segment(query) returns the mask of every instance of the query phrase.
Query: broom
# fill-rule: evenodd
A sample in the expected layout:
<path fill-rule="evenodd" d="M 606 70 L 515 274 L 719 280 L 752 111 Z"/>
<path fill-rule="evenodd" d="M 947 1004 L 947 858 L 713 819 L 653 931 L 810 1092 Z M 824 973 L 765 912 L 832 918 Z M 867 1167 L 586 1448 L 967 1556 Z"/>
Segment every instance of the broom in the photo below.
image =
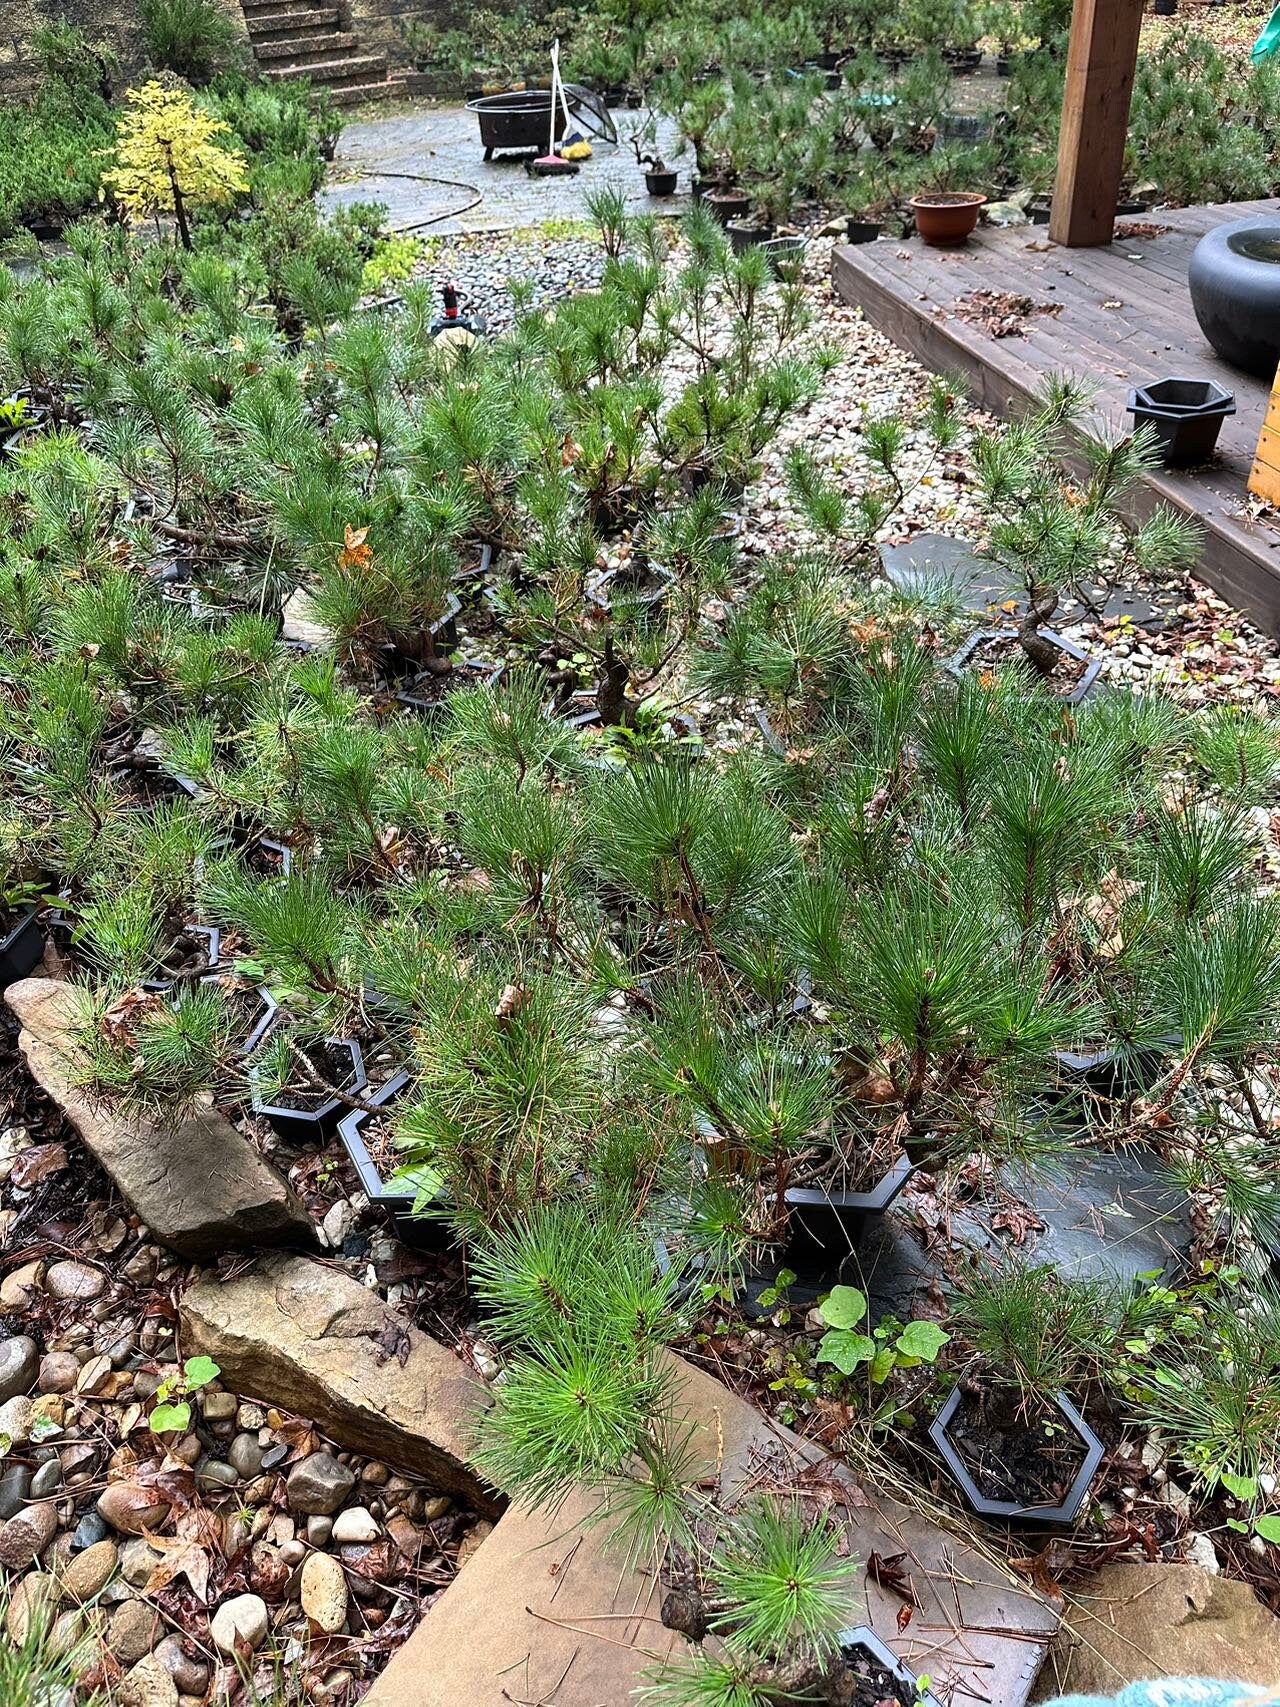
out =
<path fill-rule="evenodd" d="M 550 132 L 548 153 L 530 162 L 529 171 L 534 175 L 545 177 L 576 174 L 581 170 L 575 161 L 563 159 L 555 150 L 555 136 L 559 107 L 563 104 L 567 126 L 569 114 L 560 79 L 559 60 L 559 42 L 557 38 L 552 47 L 552 70 L 550 110 Z"/>

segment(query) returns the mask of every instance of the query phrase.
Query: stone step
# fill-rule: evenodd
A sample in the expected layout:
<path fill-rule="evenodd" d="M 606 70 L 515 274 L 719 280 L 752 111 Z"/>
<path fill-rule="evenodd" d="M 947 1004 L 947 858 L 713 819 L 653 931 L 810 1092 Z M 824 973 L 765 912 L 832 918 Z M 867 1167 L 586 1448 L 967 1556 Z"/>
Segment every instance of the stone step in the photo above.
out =
<path fill-rule="evenodd" d="M 3 998 L 22 1024 L 19 1043 L 33 1077 L 67 1116 L 85 1144 L 159 1242 L 190 1258 L 212 1259 L 231 1247 L 313 1243 L 315 1231 L 305 1208 L 284 1179 L 216 1109 L 197 1105 L 170 1122 L 153 1121 L 133 1111 L 118 1111 L 88 1095 L 78 1081 L 76 1029 L 77 990 L 70 984 L 35 976 L 10 985 Z"/>
<path fill-rule="evenodd" d="M 360 39 L 353 32 L 329 32 L 306 36 L 292 36 L 255 43 L 255 57 L 261 65 L 281 61 L 295 68 L 306 66 L 312 67 L 333 62 L 358 51 Z"/>
<path fill-rule="evenodd" d="M 339 107 L 357 106 L 387 99 L 402 93 L 402 84 L 388 77 L 375 82 L 329 88 L 329 97 L 332 103 Z"/>
<path fill-rule="evenodd" d="M 592 1522 L 599 1496 L 574 1493 L 553 1516 L 509 1508 L 373 1685 L 362 1707 L 504 1707 L 514 1699 L 566 1707 L 622 1707 L 665 1654 L 688 1652 L 683 1640 L 660 1624 L 662 1587 L 652 1571 L 604 1549 L 608 1525 Z M 691 1447 L 703 1455 L 707 1480 L 726 1499 L 758 1485 L 786 1487 L 808 1475 L 836 1498 L 831 1513 L 847 1527 L 851 1557 L 905 1557 L 919 1611 L 903 1630 L 900 1620 L 903 1599 L 867 1574 L 854 1623 L 868 1623 L 914 1672 L 932 1676 L 934 1693 L 943 1701 L 1025 1707 L 1058 1615 L 1037 1594 L 954 1536 L 857 1482 L 842 1465 L 770 1420 L 709 1375 L 672 1358 L 678 1390 L 675 1427 L 692 1426 Z"/>
<path fill-rule="evenodd" d="M 340 26 L 340 9 L 336 6 L 310 6 L 293 9 L 279 9 L 278 4 L 275 8 L 251 16 L 247 21 L 250 35 L 254 43 L 280 35 L 301 35 L 313 29 L 334 29 Z"/>
<path fill-rule="evenodd" d="M 341 88 L 353 86 L 371 86 L 388 83 L 386 56 L 379 54 L 354 54 L 346 57 L 331 57 L 306 66 L 290 65 L 264 67 L 263 74 L 270 81 L 291 81 L 303 78 L 328 86 L 335 96 Z"/>

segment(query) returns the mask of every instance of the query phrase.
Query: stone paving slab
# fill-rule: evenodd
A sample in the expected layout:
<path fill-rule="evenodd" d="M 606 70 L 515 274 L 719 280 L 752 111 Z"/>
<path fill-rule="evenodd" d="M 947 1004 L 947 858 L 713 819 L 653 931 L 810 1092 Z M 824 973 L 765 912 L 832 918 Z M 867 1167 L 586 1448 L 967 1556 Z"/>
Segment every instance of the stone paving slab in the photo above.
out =
<path fill-rule="evenodd" d="M 503 1503 L 468 1464 L 472 1427 L 488 1394 L 460 1358 L 417 1329 L 410 1328 L 375 1293 L 341 1270 L 310 1258 L 280 1255 L 264 1257 L 251 1271 L 226 1281 L 208 1274 L 185 1292 L 180 1308 L 183 1355 L 211 1355 L 230 1390 L 268 1402 L 283 1404 L 311 1418 L 333 1439 L 430 1480 L 441 1490 L 459 1495 L 478 1510 L 492 1516 Z"/>
<path fill-rule="evenodd" d="M 365 1697 L 364 1707 L 624 1707 L 634 1690 L 678 1641 L 660 1622 L 661 1588 L 651 1570 L 631 1569 L 605 1550 L 601 1529 L 588 1524 L 593 1502 L 578 1495 L 553 1520 L 513 1508 L 507 1512 Z M 951 1707 L 1023 1707 L 1058 1620 L 1050 1608 L 968 1547 L 894 1503 L 866 1494 L 844 1470 L 769 1420 L 709 1375 L 679 1360 L 685 1420 L 693 1422 L 709 1473 L 728 1497 L 745 1489 L 793 1484 L 796 1476 L 828 1492 L 859 1560 L 902 1554 L 920 1603 L 903 1634 L 897 1628 L 903 1600 L 864 1578 L 865 1611 L 859 1613 L 916 1671 L 930 1674 L 939 1700 Z"/>
<path fill-rule="evenodd" d="M 631 147 L 624 140 L 615 145 L 591 137 L 593 156 L 575 177 L 532 178 L 518 161 L 502 157 L 485 163 L 479 137 L 478 119 L 461 105 L 429 105 L 349 125 L 343 132 L 327 185 L 318 198 L 322 207 L 335 208 L 370 199 L 386 204 L 391 229 L 405 229 L 431 219 L 426 235 L 517 229 L 552 221 L 587 221 L 587 200 L 594 191 L 611 185 L 622 189 L 634 213 L 678 214 L 689 205 L 690 154 L 677 159 L 678 136 L 670 120 L 659 120 L 658 137 L 669 164 L 680 170 L 679 192 L 674 198 L 650 199 Z M 612 114 L 621 139 L 644 120 L 644 114 L 620 110 Z M 413 174 L 456 180 L 452 186 L 414 181 Z M 467 208 L 475 192 L 481 199 Z"/>
<path fill-rule="evenodd" d="M 303 1205 L 284 1179 L 215 1108 L 196 1106 L 171 1125 L 163 1126 L 136 1111 L 121 1115 L 80 1088 L 70 1035 L 78 993 L 71 984 L 35 976 L 12 984 L 4 998 L 21 1023 L 19 1046 L 36 1081 L 61 1108 L 81 1138 L 158 1241 L 185 1256 L 202 1260 L 235 1247 L 315 1243 L 314 1228 Z"/>

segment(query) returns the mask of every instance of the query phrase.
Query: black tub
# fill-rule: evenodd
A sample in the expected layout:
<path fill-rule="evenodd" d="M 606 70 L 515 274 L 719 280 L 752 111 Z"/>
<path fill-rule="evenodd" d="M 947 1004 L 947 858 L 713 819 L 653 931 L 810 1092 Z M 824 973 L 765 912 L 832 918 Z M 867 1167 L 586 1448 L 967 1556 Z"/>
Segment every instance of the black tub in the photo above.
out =
<path fill-rule="evenodd" d="M 477 97 L 467 103 L 467 110 L 476 114 L 479 120 L 481 141 L 487 161 L 498 151 L 545 151 L 551 137 L 552 99 L 550 91 L 537 89 Z M 564 135 L 566 126 L 564 110 L 557 102 L 554 133 L 557 140 Z M 575 96 L 566 94 L 570 112 L 576 114 L 578 104 Z"/>

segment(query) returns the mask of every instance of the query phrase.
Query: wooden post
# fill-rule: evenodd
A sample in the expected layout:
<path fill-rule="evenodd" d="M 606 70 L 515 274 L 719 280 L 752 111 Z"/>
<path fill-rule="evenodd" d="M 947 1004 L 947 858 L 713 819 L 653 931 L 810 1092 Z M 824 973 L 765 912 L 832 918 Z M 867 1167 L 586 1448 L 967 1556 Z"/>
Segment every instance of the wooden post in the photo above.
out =
<path fill-rule="evenodd" d="M 1049 231 L 1051 240 L 1067 246 L 1101 245 L 1111 242 L 1119 193 L 1144 0 L 1074 0 L 1057 166 Z"/>

